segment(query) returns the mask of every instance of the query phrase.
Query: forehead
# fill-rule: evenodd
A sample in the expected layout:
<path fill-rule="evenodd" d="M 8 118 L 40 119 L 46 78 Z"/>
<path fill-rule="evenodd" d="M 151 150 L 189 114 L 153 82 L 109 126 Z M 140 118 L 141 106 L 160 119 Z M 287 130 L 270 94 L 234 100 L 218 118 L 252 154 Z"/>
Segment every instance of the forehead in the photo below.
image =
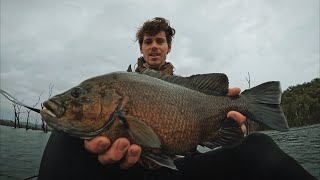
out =
<path fill-rule="evenodd" d="M 164 31 L 160 31 L 160 32 L 153 36 L 148 35 L 144 35 L 144 39 L 150 39 L 154 38 L 154 39 L 158 38 L 162 38 L 166 39 L 166 35 Z"/>

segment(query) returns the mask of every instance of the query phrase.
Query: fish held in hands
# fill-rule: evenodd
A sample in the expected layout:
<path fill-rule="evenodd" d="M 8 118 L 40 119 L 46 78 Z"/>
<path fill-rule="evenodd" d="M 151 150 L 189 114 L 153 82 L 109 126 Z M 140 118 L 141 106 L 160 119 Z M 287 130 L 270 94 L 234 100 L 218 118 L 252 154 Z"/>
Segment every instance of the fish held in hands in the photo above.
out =
<path fill-rule="evenodd" d="M 149 160 L 161 166 L 176 169 L 173 160 L 176 155 L 185 155 L 195 150 L 199 144 L 212 149 L 217 147 L 235 144 L 243 138 L 242 130 L 234 120 L 226 120 L 226 114 L 232 110 L 239 112 L 256 122 L 265 124 L 271 128 L 280 131 L 285 131 L 289 129 L 287 121 L 280 106 L 281 98 L 281 89 L 279 81 L 270 81 L 244 91 L 238 96 L 232 97 L 227 96 L 228 88 L 228 79 L 226 75 L 221 73 L 199 74 L 186 77 L 167 75 L 151 70 L 146 70 L 140 73 L 128 72 L 114 72 L 85 80 L 77 86 L 44 102 L 45 109 L 41 110 L 41 115 L 48 125 L 57 130 L 63 131 L 73 136 L 85 139 L 89 139 L 98 136 L 106 136 L 112 141 L 120 137 L 127 137 L 131 143 L 139 144 L 142 148 L 142 153 L 141 157 Z"/>

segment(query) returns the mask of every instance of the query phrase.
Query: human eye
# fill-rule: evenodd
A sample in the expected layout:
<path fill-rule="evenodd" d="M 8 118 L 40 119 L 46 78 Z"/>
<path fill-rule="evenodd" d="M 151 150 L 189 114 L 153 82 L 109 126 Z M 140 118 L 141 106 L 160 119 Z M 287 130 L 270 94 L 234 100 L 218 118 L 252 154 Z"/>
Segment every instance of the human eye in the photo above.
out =
<path fill-rule="evenodd" d="M 152 39 L 147 39 L 143 42 L 146 44 L 152 44 Z"/>
<path fill-rule="evenodd" d="M 161 38 L 159 38 L 158 40 L 157 38 L 157 43 L 160 44 L 161 44 L 165 43 L 165 39 Z"/>

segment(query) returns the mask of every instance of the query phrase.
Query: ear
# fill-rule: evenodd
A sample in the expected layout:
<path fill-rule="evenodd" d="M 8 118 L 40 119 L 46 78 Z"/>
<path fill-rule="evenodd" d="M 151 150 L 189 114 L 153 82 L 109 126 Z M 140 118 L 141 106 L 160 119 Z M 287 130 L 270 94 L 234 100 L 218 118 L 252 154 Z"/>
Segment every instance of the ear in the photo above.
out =
<path fill-rule="evenodd" d="M 171 45 L 168 45 L 168 49 L 167 53 L 168 55 L 171 51 Z"/>
<path fill-rule="evenodd" d="M 142 47 L 140 45 L 140 53 L 143 54 L 142 51 Z"/>

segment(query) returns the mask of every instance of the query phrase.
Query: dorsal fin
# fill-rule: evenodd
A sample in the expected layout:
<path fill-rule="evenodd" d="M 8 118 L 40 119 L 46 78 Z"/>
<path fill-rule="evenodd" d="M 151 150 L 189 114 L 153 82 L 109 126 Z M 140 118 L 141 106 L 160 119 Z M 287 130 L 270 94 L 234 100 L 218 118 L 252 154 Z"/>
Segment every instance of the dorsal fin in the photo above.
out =
<path fill-rule="evenodd" d="M 229 85 L 228 78 L 225 74 L 221 73 L 198 74 L 187 77 L 186 77 L 171 75 L 164 74 L 161 72 L 150 69 L 145 70 L 140 73 L 143 74 L 163 80 L 167 82 L 182 86 L 191 89 L 207 94 L 212 95 L 225 95 L 228 91 Z"/>
<path fill-rule="evenodd" d="M 133 72 L 131 67 L 131 63 L 128 67 L 127 72 Z"/>

